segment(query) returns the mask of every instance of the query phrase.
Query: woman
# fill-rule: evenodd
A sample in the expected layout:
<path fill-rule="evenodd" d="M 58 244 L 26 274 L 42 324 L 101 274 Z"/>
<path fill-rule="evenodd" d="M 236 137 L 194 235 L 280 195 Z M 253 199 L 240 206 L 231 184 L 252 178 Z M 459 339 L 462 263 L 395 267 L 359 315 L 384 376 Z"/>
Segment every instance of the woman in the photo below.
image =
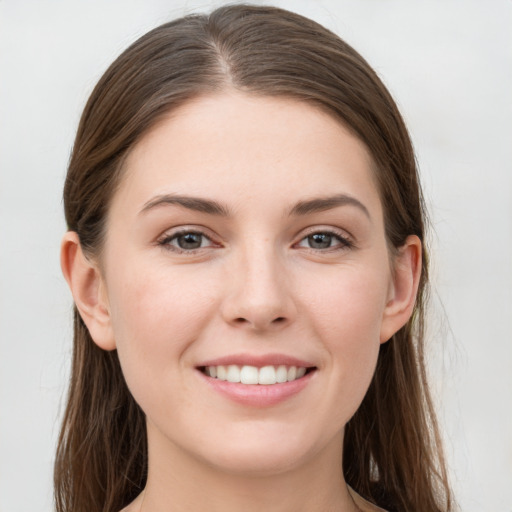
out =
<path fill-rule="evenodd" d="M 312 21 L 280 9 L 239 5 L 219 8 L 209 16 L 191 16 L 163 25 L 143 36 L 112 64 L 93 91 L 79 125 L 64 192 L 68 231 L 62 243 L 61 263 L 75 300 L 75 340 L 71 385 L 55 466 L 57 511 L 260 510 L 354 510 L 447 511 L 453 509 L 423 362 L 423 315 L 427 276 L 423 207 L 412 147 L 402 119 L 390 95 L 366 62 L 342 40 Z"/>

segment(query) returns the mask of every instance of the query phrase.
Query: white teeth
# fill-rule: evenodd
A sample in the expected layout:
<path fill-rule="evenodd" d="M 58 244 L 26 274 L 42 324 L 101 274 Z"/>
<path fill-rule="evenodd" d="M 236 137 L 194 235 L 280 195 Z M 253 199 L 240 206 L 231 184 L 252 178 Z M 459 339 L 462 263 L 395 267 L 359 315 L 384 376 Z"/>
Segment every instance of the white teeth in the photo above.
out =
<path fill-rule="evenodd" d="M 258 368 L 251 366 L 243 366 L 240 373 L 240 379 L 243 384 L 258 384 L 258 377 L 259 373 Z"/>
<path fill-rule="evenodd" d="M 221 380 L 227 380 L 227 372 L 225 366 L 219 365 L 221 366 L 217 366 L 217 378 Z"/>
<path fill-rule="evenodd" d="M 276 372 L 274 367 L 272 366 L 264 366 L 266 367 L 262 367 L 259 371 L 259 374 L 258 383 L 264 385 L 271 385 L 276 383 Z"/>
<path fill-rule="evenodd" d="M 236 383 L 240 382 L 240 368 L 236 365 L 229 365 L 227 371 L 227 381 L 234 383 Z"/>
<path fill-rule="evenodd" d="M 280 365 L 277 369 L 275 373 L 276 373 L 276 379 L 277 383 L 283 383 L 287 381 L 287 370 L 286 366 L 282 365 Z"/>
<path fill-rule="evenodd" d="M 288 382 L 301 378 L 306 374 L 306 367 L 301 367 L 280 365 L 275 367 L 270 365 L 259 368 L 254 366 L 245 365 L 241 367 L 237 365 L 220 366 L 209 366 L 205 368 L 205 373 L 211 377 L 234 383 L 269 385 Z"/>
<path fill-rule="evenodd" d="M 293 366 L 289 368 L 287 372 L 287 379 L 288 381 L 292 381 L 295 380 L 297 371 L 297 367 Z"/>

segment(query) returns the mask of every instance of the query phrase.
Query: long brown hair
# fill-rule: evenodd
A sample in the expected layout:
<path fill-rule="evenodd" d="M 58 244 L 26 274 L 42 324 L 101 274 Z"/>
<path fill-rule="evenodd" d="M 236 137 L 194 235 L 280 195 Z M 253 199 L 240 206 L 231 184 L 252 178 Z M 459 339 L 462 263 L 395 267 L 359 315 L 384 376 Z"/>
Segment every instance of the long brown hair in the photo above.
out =
<path fill-rule="evenodd" d="M 231 87 L 251 94 L 289 97 L 310 103 L 336 117 L 366 144 L 372 155 L 384 213 L 386 234 L 390 249 L 401 247 L 408 235 L 415 234 L 425 243 L 424 229 L 425 215 L 412 144 L 402 118 L 388 91 L 364 59 L 340 38 L 313 21 L 278 8 L 237 5 L 219 8 L 209 15 L 191 15 L 163 25 L 142 36 L 114 62 L 99 81 L 83 112 L 71 157 L 64 192 L 65 211 L 68 228 L 78 233 L 83 250 L 94 256 L 100 256 L 108 207 L 118 185 L 127 153 L 162 116 L 192 98 Z M 346 427 L 342 462 L 347 483 L 370 501 L 392 511 L 446 512 L 453 509 L 438 430 L 426 379 L 424 356 L 424 313 L 428 278 L 426 249 L 416 307 L 412 319 L 381 348 L 375 375 L 361 406 Z M 106 352 L 95 346 L 76 308 L 74 315 L 74 347 L 70 388 L 55 463 L 55 495 L 57 512 L 118 512 L 144 489 L 147 475 L 147 441 L 144 415 L 126 387 L 116 351 Z"/>

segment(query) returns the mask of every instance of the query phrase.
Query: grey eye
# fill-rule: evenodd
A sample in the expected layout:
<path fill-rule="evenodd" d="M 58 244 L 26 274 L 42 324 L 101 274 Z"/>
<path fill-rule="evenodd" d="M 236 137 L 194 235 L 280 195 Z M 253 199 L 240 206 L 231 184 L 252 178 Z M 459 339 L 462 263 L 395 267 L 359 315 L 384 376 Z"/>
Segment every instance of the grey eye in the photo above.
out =
<path fill-rule="evenodd" d="M 333 235 L 326 233 L 314 233 L 316 234 L 308 235 L 307 239 L 309 246 L 314 249 L 323 249 L 328 248 L 332 246 L 333 239 Z"/>
<path fill-rule="evenodd" d="M 189 250 L 197 249 L 203 246 L 203 240 L 204 236 L 202 234 L 190 232 L 191 233 L 186 233 L 178 235 L 174 239 L 176 244 L 180 249 Z"/>
<path fill-rule="evenodd" d="M 327 249 L 334 250 L 343 250 L 354 247 L 353 243 L 347 238 L 335 232 L 327 231 L 318 231 L 305 236 L 297 245 L 297 247 L 301 247 L 318 251 L 326 251 Z"/>

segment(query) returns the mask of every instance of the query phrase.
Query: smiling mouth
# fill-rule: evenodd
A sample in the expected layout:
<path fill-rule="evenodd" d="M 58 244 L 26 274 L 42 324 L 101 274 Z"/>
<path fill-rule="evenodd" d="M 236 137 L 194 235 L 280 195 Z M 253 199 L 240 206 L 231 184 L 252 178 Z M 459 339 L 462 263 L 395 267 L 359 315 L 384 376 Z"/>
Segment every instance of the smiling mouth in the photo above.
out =
<path fill-rule="evenodd" d="M 316 367 L 307 367 L 280 365 L 276 366 L 270 365 L 259 367 L 247 365 L 218 365 L 214 366 L 203 366 L 198 368 L 202 373 L 212 378 L 233 383 L 238 383 L 250 385 L 272 385 L 295 381 L 316 370 Z"/>

